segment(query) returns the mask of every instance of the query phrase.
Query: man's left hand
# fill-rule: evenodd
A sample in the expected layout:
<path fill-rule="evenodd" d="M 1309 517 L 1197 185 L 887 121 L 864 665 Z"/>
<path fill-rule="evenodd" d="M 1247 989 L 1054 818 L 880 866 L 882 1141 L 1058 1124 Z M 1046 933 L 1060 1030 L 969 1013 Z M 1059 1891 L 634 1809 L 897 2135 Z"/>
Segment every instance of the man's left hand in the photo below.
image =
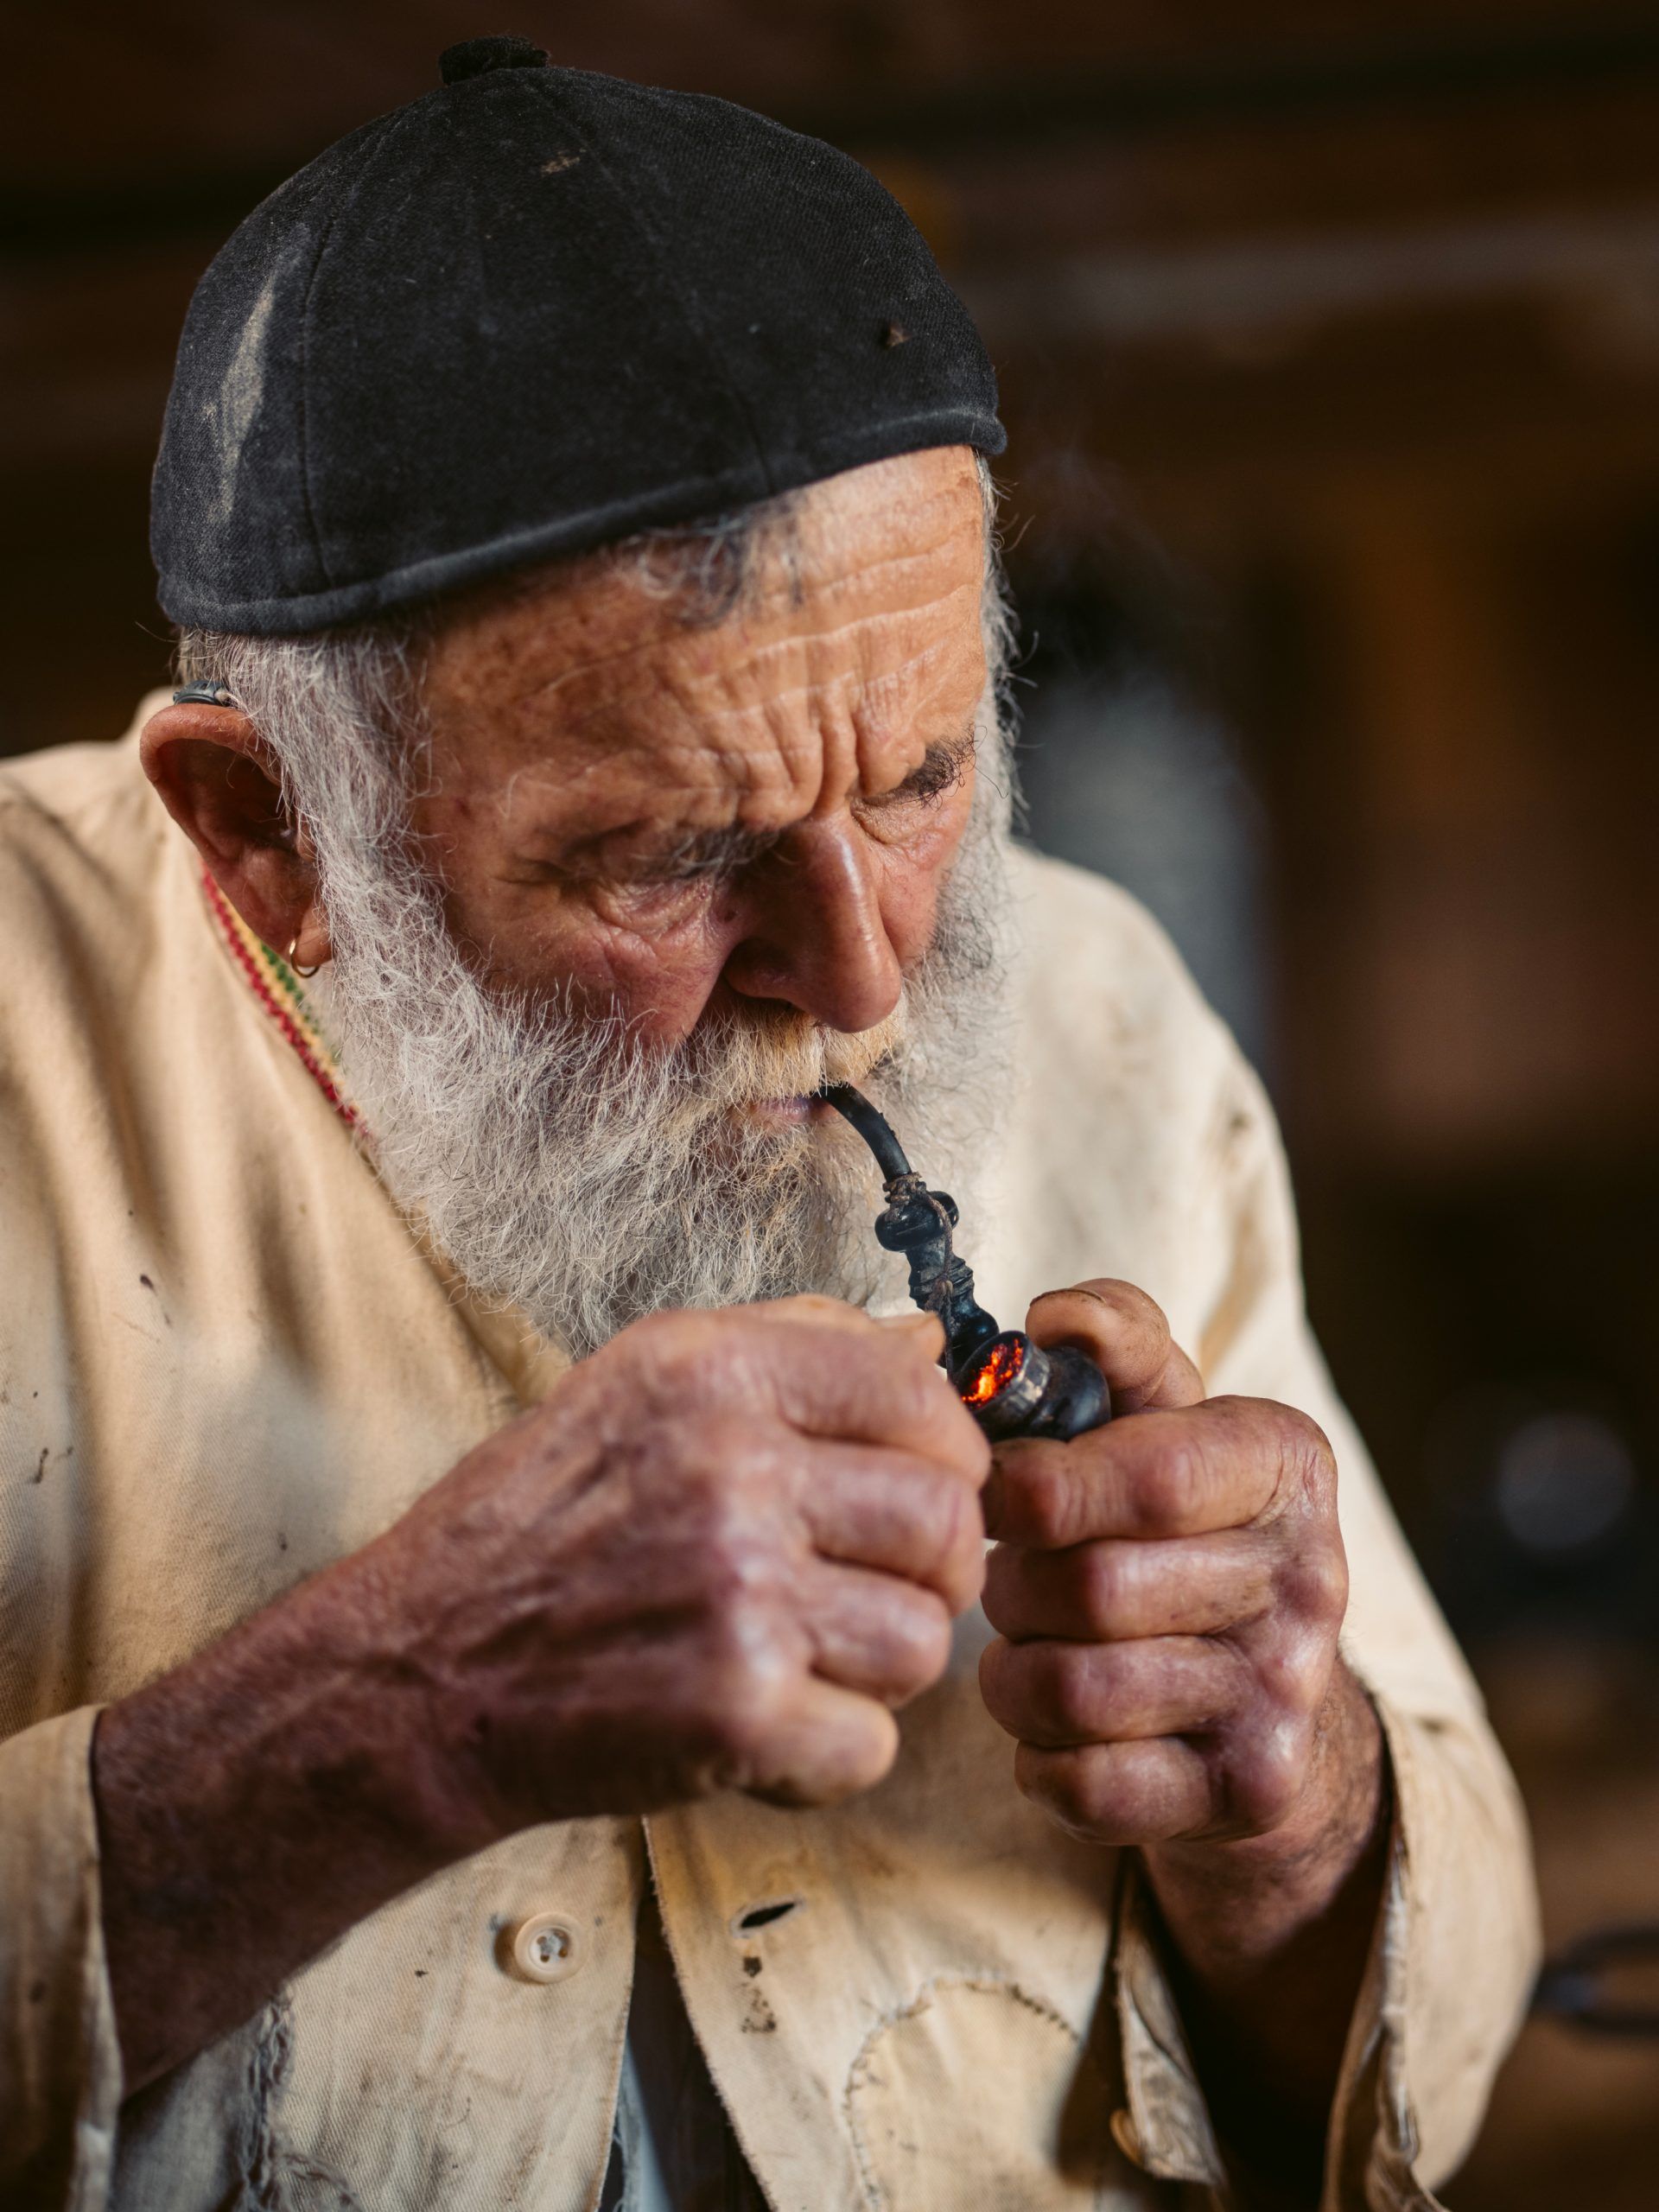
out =
<path fill-rule="evenodd" d="M 1338 1636 L 1348 1593 L 1332 1453 L 1319 1427 L 1294 1408 L 1257 1399 L 1205 1397 L 1203 1382 L 1151 1300 L 1125 1283 L 1099 1281 L 1038 1300 L 1027 1324 L 1039 1342 L 1077 1346 L 1106 1371 L 1117 1419 L 1073 1442 L 1019 1441 L 1000 1446 L 986 1499 L 988 1529 L 995 1538 L 983 1606 L 1002 1637 L 984 1653 L 980 1678 L 988 1711 L 1017 1739 L 1016 1777 L 1021 1789 L 1070 1831 L 1107 1845 L 1239 1839 L 1306 1825 L 1323 1722 L 1338 1681 Z"/>
<path fill-rule="evenodd" d="M 980 1681 L 989 1713 L 1016 1738 L 1015 1776 L 1020 1788 L 1068 1831 L 1100 1844 L 1139 1846 L 1167 1937 L 1185 2025 L 1217 2126 L 1253 2202 L 1316 2201 L 1332 2092 L 1381 1899 L 1386 1831 L 1382 1731 L 1363 1691 L 1338 1655 L 1348 1586 L 1331 1447 L 1315 1423 L 1287 1406 L 1242 1397 L 1205 1399 L 1201 1378 L 1151 1300 L 1126 1284 L 1098 1281 L 1037 1300 L 1027 1324 L 1039 1343 L 1073 1344 L 1101 1365 L 1112 1389 L 1114 1421 L 1071 1442 L 1021 1440 L 1000 1446 L 984 1500 L 993 1551 L 982 1602 L 1001 1637 L 983 1653 Z"/>

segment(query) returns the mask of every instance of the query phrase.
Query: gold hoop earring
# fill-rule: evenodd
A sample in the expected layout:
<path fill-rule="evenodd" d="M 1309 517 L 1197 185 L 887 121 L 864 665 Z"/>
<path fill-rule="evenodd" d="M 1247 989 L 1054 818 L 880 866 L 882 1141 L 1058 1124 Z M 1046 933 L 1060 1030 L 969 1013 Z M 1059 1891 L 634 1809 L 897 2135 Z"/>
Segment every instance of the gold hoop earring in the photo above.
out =
<path fill-rule="evenodd" d="M 322 963 L 319 963 L 308 967 L 300 964 L 294 957 L 297 948 L 297 932 L 290 940 L 283 957 L 286 963 L 296 975 L 302 979 L 309 980 L 317 974 Z"/>

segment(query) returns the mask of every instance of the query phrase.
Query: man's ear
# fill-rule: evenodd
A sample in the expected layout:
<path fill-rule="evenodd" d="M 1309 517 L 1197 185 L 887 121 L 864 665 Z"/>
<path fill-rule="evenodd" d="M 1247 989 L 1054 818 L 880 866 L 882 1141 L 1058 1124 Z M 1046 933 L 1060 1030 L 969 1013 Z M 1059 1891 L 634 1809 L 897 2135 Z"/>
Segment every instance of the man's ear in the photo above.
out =
<path fill-rule="evenodd" d="M 141 734 L 141 764 L 168 810 L 191 842 L 232 906 L 265 943 L 307 967 L 327 959 L 330 949 L 326 918 L 320 906 L 313 854 L 283 808 L 273 762 L 246 716 L 235 708 L 194 702 L 166 706 L 149 721 Z"/>

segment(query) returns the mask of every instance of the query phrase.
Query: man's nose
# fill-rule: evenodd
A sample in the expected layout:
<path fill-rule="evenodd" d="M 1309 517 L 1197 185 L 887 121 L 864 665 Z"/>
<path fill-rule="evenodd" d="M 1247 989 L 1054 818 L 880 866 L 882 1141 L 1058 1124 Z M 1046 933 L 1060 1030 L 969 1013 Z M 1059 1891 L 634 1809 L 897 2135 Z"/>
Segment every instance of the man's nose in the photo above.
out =
<path fill-rule="evenodd" d="M 902 989 L 902 971 L 884 919 L 870 857 L 857 824 L 844 819 L 801 823 L 768 857 L 747 886 L 748 930 L 728 960 L 724 980 L 741 995 L 788 1003 L 825 1027 L 852 1034 L 874 1027 L 893 1011 Z"/>

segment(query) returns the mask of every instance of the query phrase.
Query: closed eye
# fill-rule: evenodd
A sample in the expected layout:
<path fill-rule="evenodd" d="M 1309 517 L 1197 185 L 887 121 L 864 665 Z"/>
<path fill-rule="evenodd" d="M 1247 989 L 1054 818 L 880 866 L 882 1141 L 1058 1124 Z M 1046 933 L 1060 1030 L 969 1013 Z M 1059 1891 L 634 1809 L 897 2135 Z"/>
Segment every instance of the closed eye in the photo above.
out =
<path fill-rule="evenodd" d="M 613 868 L 617 880 L 647 884 L 671 884 L 724 878 L 736 874 L 756 861 L 778 843 L 780 832 L 747 829 L 740 825 L 718 830 L 688 832 L 672 842 Z"/>
<path fill-rule="evenodd" d="M 728 880 L 777 849 L 787 833 L 781 829 L 760 830 L 737 825 L 709 830 L 688 831 L 677 840 L 611 868 L 614 880 L 648 886 Z M 976 749 L 972 731 L 951 741 L 930 746 L 915 771 L 893 790 L 855 802 L 861 814 L 880 814 L 906 806 L 932 802 L 962 782 Z"/>
<path fill-rule="evenodd" d="M 918 766 L 905 781 L 890 791 L 860 801 L 861 810 L 878 812 L 905 804 L 934 800 L 961 784 L 976 750 L 972 731 L 950 741 L 931 745 Z"/>
<path fill-rule="evenodd" d="M 520 880 L 598 883 L 642 893 L 730 880 L 776 849 L 788 836 L 788 828 L 755 829 L 739 824 L 709 830 L 688 830 L 675 838 L 619 850 L 613 839 L 566 855 L 558 861 L 525 858 Z M 925 807 L 963 782 L 976 750 L 971 729 L 955 740 L 930 745 L 915 770 L 899 785 L 885 792 L 857 798 L 852 803 L 858 816 L 882 817 L 917 805 Z"/>
<path fill-rule="evenodd" d="M 527 854 L 518 863 L 515 880 L 652 888 L 721 878 L 753 863 L 776 842 L 779 833 L 735 827 L 686 832 L 676 838 L 632 845 L 609 841 L 587 843 L 555 859 Z"/>

